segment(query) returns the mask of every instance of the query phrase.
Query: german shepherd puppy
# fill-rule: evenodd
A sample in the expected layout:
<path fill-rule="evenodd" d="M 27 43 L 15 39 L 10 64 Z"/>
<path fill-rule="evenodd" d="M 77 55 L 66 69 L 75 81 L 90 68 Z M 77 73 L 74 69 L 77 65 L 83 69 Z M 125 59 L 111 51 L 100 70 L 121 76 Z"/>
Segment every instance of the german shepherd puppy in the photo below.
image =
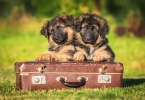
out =
<path fill-rule="evenodd" d="M 77 33 L 76 31 L 75 36 L 75 47 L 76 51 L 73 58 L 74 58 L 75 61 L 83 61 L 87 60 L 100 61 L 113 61 L 115 57 L 115 55 L 111 48 L 109 47 L 108 42 L 108 38 L 107 40 L 106 35 L 109 31 L 109 28 L 106 20 L 103 18 L 95 14 L 82 14 L 74 22 Z"/>
<path fill-rule="evenodd" d="M 46 60 L 51 61 L 53 60 L 62 62 L 71 61 L 73 59 L 73 55 L 75 51 L 74 46 L 74 20 L 73 16 L 70 16 L 65 14 L 61 14 L 57 16 L 49 21 L 46 22 L 42 28 L 41 33 L 43 35 L 48 39 L 49 47 L 48 53 L 39 55 L 36 59 L 37 60 Z"/>

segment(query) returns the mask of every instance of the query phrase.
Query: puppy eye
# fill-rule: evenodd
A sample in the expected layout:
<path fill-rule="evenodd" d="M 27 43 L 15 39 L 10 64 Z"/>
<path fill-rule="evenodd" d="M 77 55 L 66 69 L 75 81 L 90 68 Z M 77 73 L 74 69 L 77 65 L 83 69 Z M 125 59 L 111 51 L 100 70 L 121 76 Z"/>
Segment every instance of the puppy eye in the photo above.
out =
<path fill-rule="evenodd" d="M 95 32 L 97 32 L 97 28 L 96 27 L 92 27 L 92 31 Z"/>
<path fill-rule="evenodd" d="M 51 34 L 52 33 L 55 31 L 52 29 L 49 30 Z"/>
<path fill-rule="evenodd" d="M 81 30 L 82 31 L 86 31 L 88 29 L 86 27 L 82 27 Z"/>
<path fill-rule="evenodd" d="M 83 26 L 82 29 L 87 30 L 88 28 L 87 24 L 86 26 Z"/>
<path fill-rule="evenodd" d="M 60 27 L 57 29 L 62 30 L 66 27 L 62 26 L 58 26 Z"/>
<path fill-rule="evenodd" d="M 93 32 L 97 32 L 98 31 L 95 27 L 93 30 Z"/>
<path fill-rule="evenodd" d="M 89 26 L 87 25 L 85 27 L 87 30 Z"/>

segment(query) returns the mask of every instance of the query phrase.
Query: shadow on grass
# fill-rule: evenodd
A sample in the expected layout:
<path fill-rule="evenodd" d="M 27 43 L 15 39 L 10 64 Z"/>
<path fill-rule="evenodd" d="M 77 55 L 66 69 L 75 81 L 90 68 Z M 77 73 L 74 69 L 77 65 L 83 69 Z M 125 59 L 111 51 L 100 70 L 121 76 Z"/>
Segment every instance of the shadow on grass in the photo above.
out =
<path fill-rule="evenodd" d="M 123 80 L 123 87 L 128 87 L 138 85 L 145 83 L 145 78 L 126 78 L 124 79 Z"/>

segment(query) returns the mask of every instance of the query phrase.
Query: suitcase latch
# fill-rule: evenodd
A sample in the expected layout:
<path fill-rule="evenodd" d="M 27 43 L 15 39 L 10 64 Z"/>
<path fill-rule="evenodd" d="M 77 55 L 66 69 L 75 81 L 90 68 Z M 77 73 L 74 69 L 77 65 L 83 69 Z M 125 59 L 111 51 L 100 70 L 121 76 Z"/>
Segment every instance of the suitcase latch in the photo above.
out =
<path fill-rule="evenodd" d="M 38 70 L 40 73 L 44 73 L 46 70 L 46 66 L 41 66 L 43 67 L 39 67 Z"/>
<path fill-rule="evenodd" d="M 103 66 L 102 68 L 99 68 L 99 72 L 102 74 L 105 74 L 107 69 L 107 66 Z"/>

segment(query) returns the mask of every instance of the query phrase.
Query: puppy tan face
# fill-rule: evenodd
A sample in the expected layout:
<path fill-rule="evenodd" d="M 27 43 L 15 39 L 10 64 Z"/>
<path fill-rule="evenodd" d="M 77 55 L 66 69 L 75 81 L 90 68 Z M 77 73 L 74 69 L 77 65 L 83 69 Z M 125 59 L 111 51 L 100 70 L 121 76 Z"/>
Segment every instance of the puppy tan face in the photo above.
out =
<path fill-rule="evenodd" d="M 65 29 L 69 26 L 63 25 L 65 24 L 56 23 L 55 25 L 51 25 L 49 28 L 49 33 L 54 41 L 54 42 L 58 44 L 62 44 L 66 42 L 68 38 L 68 30 Z"/>
<path fill-rule="evenodd" d="M 69 16 L 65 14 L 62 14 L 54 18 L 45 24 L 42 29 L 41 32 L 44 36 L 48 37 L 49 40 L 53 40 L 55 43 L 59 44 L 63 44 L 67 42 L 67 41 L 71 41 L 73 38 L 73 27 L 72 29 L 73 21 L 73 17 L 71 16 Z"/>
<path fill-rule="evenodd" d="M 94 44 L 95 43 L 99 33 L 99 26 L 96 24 L 88 24 L 87 22 L 83 22 L 81 26 L 80 34 L 82 38 L 82 41 L 87 44 Z"/>
<path fill-rule="evenodd" d="M 108 32 L 109 31 L 108 27 L 107 22 L 106 20 L 94 14 L 82 14 L 82 15 L 78 17 L 78 18 L 75 22 L 76 31 L 79 32 L 83 42 L 86 44 L 95 44 L 97 40 L 97 39 L 100 35 L 102 38 L 105 38 L 105 36 Z"/>

